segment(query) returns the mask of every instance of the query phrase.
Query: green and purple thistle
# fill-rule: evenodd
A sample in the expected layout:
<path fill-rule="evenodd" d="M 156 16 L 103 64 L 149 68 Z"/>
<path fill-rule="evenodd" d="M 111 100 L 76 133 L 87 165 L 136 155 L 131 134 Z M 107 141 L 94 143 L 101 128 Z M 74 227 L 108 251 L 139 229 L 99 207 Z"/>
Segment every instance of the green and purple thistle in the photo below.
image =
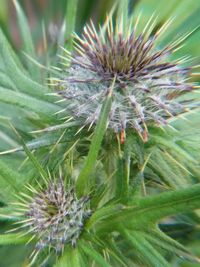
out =
<path fill-rule="evenodd" d="M 33 258 L 35 258 L 39 252 L 46 248 L 55 250 L 57 254 L 62 253 L 66 244 L 70 244 L 75 247 L 78 239 L 83 230 L 85 221 L 91 214 L 91 210 L 89 208 L 89 197 L 87 196 L 77 199 L 74 188 L 66 189 L 63 181 L 61 178 L 56 182 L 50 181 L 45 189 L 41 189 L 38 191 L 31 186 L 27 186 L 32 195 L 32 196 L 22 193 L 20 198 L 21 202 L 16 204 L 18 209 L 16 209 L 18 216 L 27 218 L 19 221 L 21 225 L 19 228 L 26 229 L 28 234 L 32 234 L 31 240 L 35 238 L 36 244 L 33 254 Z"/>
<path fill-rule="evenodd" d="M 155 22 L 152 17 L 147 24 L 145 28 L 141 33 L 137 34 L 137 27 L 138 21 L 134 24 L 130 23 L 128 31 L 124 31 L 124 26 L 122 22 L 114 28 L 112 23 L 112 19 L 108 18 L 105 24 L 97 31 L 92 22 L 85 26 L 81 39 L 78 35 L 75 35 L 75 53 L 71 54 L 65 50 L 66 54 L 65 60 L 70 63 L 70 67 L 64 70 L 64 78 L 59 80 L 57 84 L 61 90 L 57 93 L 68 101 L 66 110 L 75 118 L 81 119 L 84 125 L 89 125 L 89 128 L 98 121 L 100 115 L 102 104 L 106 97 L 110 85 L 115 78 L 115 84 L 112 99 L 112 105 L 109 116 L 109 122 L 108 127 L 121 136 L 122 142 L 127 128 L 134 128 L 144 142 L 148 140 L 148 125 L 156 125 L 161 127 L 168 124 L 168 118 L 176 116 L 188 110 L 190 106 L 182 101 L 179 101 L 178 97 L 187 91 L 191 91 L 194 87 L 192 83 L 188 82 L 188 78 L 192 68 L 182 66 L 184 59 L 171 61 L 169 58 L 181 45 L 183 41 L 187 38 L 188 34 L 179 38 L 159 50 L 159 41 L 160 37 L 170 24 L 170 20 L 164 23 L 158 30 L 154 32 Z"/>

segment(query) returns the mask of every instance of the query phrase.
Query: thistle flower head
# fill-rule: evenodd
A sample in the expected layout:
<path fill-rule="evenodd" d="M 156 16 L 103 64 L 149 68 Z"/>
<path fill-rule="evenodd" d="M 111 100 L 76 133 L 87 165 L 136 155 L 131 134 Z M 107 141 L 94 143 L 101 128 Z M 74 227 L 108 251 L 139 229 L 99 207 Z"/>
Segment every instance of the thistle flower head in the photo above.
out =
<path fill-rule="evenodd" d="M 66 70 L 67 74 L 59 83 L 63 90 L 59 92 L 66 100 L 72 100 L 68 105 L 67 109 L 72 113 L 74 117 L 83 119 L 85 125 L 93 125 L 98 119 L 100 114 L 101 106 L 106 96 L 108 87 L 115 77 L 116 79 L 111 110 L 109 117 L 109 127 L 113 129 L 115 133 L 124 133 L 127 128 L 134 128 L 145 142 L 148 138 L 148 129 L 147 125 L 152 122 L 159 126 L 166 125 L 168 116 L 169 118 L 185 111 L 185 105 L 176 98 L 183 92 L 193 88 L 191 84 L 186 82 L 189 68 L 181 67 L 181 60 L 169 61 L 168 57 L 173 53 L 184 40 L 186 36 L 181 37 L 175 41 L 169 44 L 162 49 L 158 49 L 159 38 L 166 29 L 170 22 L 168 21 L 162 25 L 162 27 L 155 32 L 152 31 L 155 24 L 151 18 L 143 31 L 139 34 L 136 33 L 136 27 L 130 23 L 129 29 L 123 32 L 124 26 L 122 23 L 113 28 L 112 21 L 108 19 L 104 26 L 99 28 L 98 33 L 92 22 L 84 27 L 84 31 L 81 38 L 75 34 L 75 46 L 76 52 L 73 56 L 67 52 L 66 59 L 71 61 L 71 67 Z"/>
<path fill-rule="evenodd" d="M 70 243 L 74 247 L 82 231 L 85 220 L 92 213 L 88 208 L 89 197 L 84 197 L 77 199 L 75 192 L 73 188 L 66 190 L 63 182 L 61 179 L 57 182 L 50 182 L 46 189 L 37 191 L 31 187 L 28 188 L 34 193 L 32 197 L 28 196 L 27 195 L 23 202 L 23 207 L 25 206 L 26 213 L 21 215 L 28 217 L 22 223 L 22 227 L 27 228 L 29 233 L 31 232 L 37 239 L 36 250 L 39 251 L 45 248 L 54 249 L 58 253 L 63 251 L 65 244 Z"/>

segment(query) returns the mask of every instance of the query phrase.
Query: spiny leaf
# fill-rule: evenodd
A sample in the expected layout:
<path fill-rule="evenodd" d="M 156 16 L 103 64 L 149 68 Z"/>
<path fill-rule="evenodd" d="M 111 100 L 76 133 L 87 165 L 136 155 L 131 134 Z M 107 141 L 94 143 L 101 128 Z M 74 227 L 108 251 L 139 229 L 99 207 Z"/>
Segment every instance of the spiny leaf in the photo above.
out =
<path fill-rule="evenodd" d="M 17 233 L 13 234 L 4 234 L 0 235 L 0 245 L 7 245 L 16 244 L 14 245 L 21 244 L 25 244 L 30 238 L 30 237 L 26 235 L 27 236 L 22 236 L 22 233 L 19 234 Z"/>
<path fill-rule="evenodd" d="M 0 34 L 1 38 L 0 43 L 1 46 L 6 46 L 6 51 L 10 53 L 5 55 L 6 56 L 12 57 L 12 59 L 14 63 L 21 72 L 25 74 L 25 73 L 27 74 L 21 62 L 16 54 L 12 48 L 10 44 L 5 37 L 2 30 L 0 28 Z M 5 71 L 4 61 L 1 60 L 0 65 L 0 69 L 1 71 Z M 1 49 L 0 53 L 3 52 Z"/>
<path fill-rule="evenodd" d="M 82 266 L 84 267 L 84 265 L 80 265 L 79 253 L 78 248 L 72 249 L 74 248 L 68 247 L 67 247 L 62 257 L 60 257 L 60 258 L 54 266 L 55 267 L 64 267 L 62 266 L 69 267 L 82 267 Z"/>
<path fill-rule="evenodd" d="M 13 216 L 14 211 L 14 208 L 9 206 L 4 206 L 6 207 L 1 207 L 0 210 L 0 221 L 18 221 L 19 219 L 19 217 L 16 217 L 14 214 Z"/>
<path fill-rule="evenodd" d="M 8 183 L 17 193 L 19 190 L 20 186 L 20 182 L 22 183 L 24 179 L 24 178 L 17 173 L 11 170 L 10 166 L 9 168 L 4 162 L 0 160 L 0 177 L 2 177 L 6 183 Z"/>
<path fill-rule="evenodd" d="M 117 216 L 118 213 L 122 210 L 123 210 L 123 206 L 120 204 L 110 204 L 110 205 L 103 207 L 94 212 L 87 222 L 85 227 L 87 228 L 85 229 L 89 229 L 91 228 L 97 224 L 102 224 L 102 222 L 106 222 L 108 218 L 112 215 Z M 112 228 L 112 223 L 111 226 Z M 107 223 L 106 224 L 107 226 Z"/>
<path fill-rule="evenodd" d="M 12 127 L 15 132 L 20 140 L 20 142 L 21 142 L 25 152 L 27 154 L 28 158 L 29 158 L 44 180 L 44 181 L 48 180 L 48 175 L 47 173 L 39 162 L 38 160 L 29 149 L 26 145 L 24 141 L 14 127 Z"/>
<path fill-rule="evenodd" d="M 176 253 L 177 255 L 181 255 L 186 258 L 186 259 L 195 261 L 199 261 L 196 257 L 192 256 L 186 248 L 175 240 L 171 238 L 158 229 L 154 229 L 153 227 L 153 229 L 148 232 L 149 233 L 143 232 L 143 236 L 153 244 L 164 249 L 173 252 L 171 253 Z"/>
<path fill-rule="evenodd" d="M 114 230 L 114 226 L 118 229 L 118 225 L 122 224 L 126 227 L 133 229 L 141 229 L 145 230 L 154 225 L 160 220 L 165 217 L 180 213 L 189 211 L 200 208 L 200 185 L 198 184 L 189 187 L 185 189 L 177 190 L 170 192 L 165 192 L 152 196 L 145 197 L 140 199 L 136 199 L 132 206 L 125 206 L 115 205 L 106 207 L 96 211 L 87 223 L 90 227 L 95 224 L 95 228 L 98 232 L 109 230 Z"/>
<path fill-rule="evenodd" d="M 11 51 L 10 46 L 1 29 L 0 31 L 0 54 L 4 65 L 4 69 L 5 73 L 9 75 L 9 76 L 12 81 L 21 92 L 24 92 L 30 95 L 35 96 L 41 99 L 47 99 L 47 96 L 44 95 L 49 91 L 47 87 L 43 86 L 38 83 L 34 81 L 19 68 L 14 59 L 12 49 Z"/>
<path fill-rule="evenodd" d="M 47 115 L 52 114 L 60 110 L 61 109 L 57 106 L 53 104 L 37 99 L 25 94 L 19 92 L 15 92 L 11 90 L 7 90 L 2 88 L 0 88 L 0 101 L 14 105 L 30 110 L 43 114 Z"/>
<path fill-rule="evenodd" d="M 17 89 L 15 85 L 11 80 L 4 72 L 0 72 L 0 82 L 1 86 L 7 88 L 12 89 L 16 91 L 17 91 Z"/>
<path fill-rule="evenodd" d="M 125 238 L 129 240 L 130 244 L 132 244 L 134 252 L 136 250 L 140 255 L 142 261 L 148 265 L 146 266 L 157 267 L 161 267 L 159 266 L 166 267 L 171 267 L 161 254 L 143 237 L 142 233 L 134 231 L 135 232 L 125 231 L 124 232 Z"/>
<path fill-rule="evenodd" d="M 179 155 L 180 155 L 184 158 L 193 163 L 196 161 L 192 156 L 187 153 L 173 141 L 169 139 L 167 141 L 167 139 L 157 135 L 155 135 L 151 137 L 151 141 L 155 143 L 157 146 L 158 144 L 164 147 L 165 148 L 167 148 L 172 149 L 173 147 L 173 151 L 174 151 Z"/>
<path fill-rule="evenodd" d="M 30 141 L 26 143 L 27 148 L 31 150 L 39 149 L 45 147 L 51 146 L 56 144 L 58 141 L 61 135 L 61 133 L 59 132 L 56 132 L 48 134 L 43 134 L 43 135 Z M 23 146 L 19 146 L 5 151 L 0 152 L 0 155 L 3 155 L 21 151 L 24 151 Z M 68 133 L 65 135 L 63 137 L 59 142 L 60 143 L 70 143 L 72 142 L 72 138 L 74 135 L 74 131 L 71 135 L 71 133 Z M 67 128 L 67 124 L 65 127 Z M 18 125 L 15 126 L 18 127 Z M 70 128 L 70 123 L 69 126 Z"/>
<path fill-rule="evenodd" d="M 23 43 L 24 47 L 24 51 L 30 56 L 34 58 L 36 58 L 34 47 L 31 34 L 30 33 L 31 31 L 28 25 L 28 22 L 26 17 L 20 5 L 17 0 L 13 0 L 17 13 L 17 14 L 21 36 Z M 36 79 L 40 78 L 39 77 L 39 68 L 36 67 L 31 61 L 27 60 L 27 63 L 30 74 Z"/>
<path fill-rule="evenodd" d="M 142 226 L 146 227 L 150 222 L 158 222 L 161 218 L 183 212 L 185 212 L 200 208 L 200 185 L 197 184 L 184 189 L 168 192 L 161 193 L 157 195 L 144 198 L 141 199 L 136 202 L 136 206 L 126 208 L 124 209 L 128 211 L 122 211 L 122 218 L 119 214 L 118 220 L 123 220 L 127 224 L 131 223 L 132 227 L 137 226 Z M 131 220 L 129 223 L 129 219 Z"/>

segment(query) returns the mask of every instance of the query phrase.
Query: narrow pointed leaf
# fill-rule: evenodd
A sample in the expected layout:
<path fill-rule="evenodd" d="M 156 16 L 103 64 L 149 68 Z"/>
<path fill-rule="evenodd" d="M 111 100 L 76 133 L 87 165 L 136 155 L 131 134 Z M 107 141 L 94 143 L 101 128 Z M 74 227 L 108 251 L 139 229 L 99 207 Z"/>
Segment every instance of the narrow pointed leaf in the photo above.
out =
<path fill-rule="evenodd" d="M 114 85 L 115 81 L 114 81 L 104 102 L 101 109 L 100 117 L 97 124 L 95 128 L 94 134 L 92 139 L 90 149 L 84 166 L 77 180 L 77 190 L 79 194 L 84 191 L 86 187 L 90 177 L 89 177 L 92 171 L 94 170 L 95 164 L 104 134 L 107 128 L 108 117 L 110 112 L 112 101 L 112 92 Z"/>
<path fill-rule="evenodd" d="M 81 247 L 82 249 L 85 253 L 86 254 L 97 263 L 100 265 L 98 266 L 107 267 L 111 267 L 111 265 L 103 258 L 99 252 L 86 243 L 85 242 L 81 244 Z"/>
<path fill-rule="evenodd" d="M 14 190 L 18 192 L 18 191 L 20 187 L 20 182 L 24 182 L 23 181 L 24 178 L 20 176 L 15 172 L 11 170 L 12 169 L 8 167 L 10 166 L 8 166 L 2 161 L 0 161 L 0 177 L 2 177 L 6 183 L 10 185 Z"/>
<path fill-rule="evenodd" d="M 20 5 L 17 0 L 13 0 L 14 4 L 16 9 L 19 27 L 22 40 L 24 48 L 25 53 L 34 58 L 36 58 L 32 39 L 31 35 L 31 31 L 29 27 L 27 19 Z M 29 60 L 27 58 L 27 63 L 30 74 L 36 79 L 39 78 L 39 68 Z"/>
<path fill-rule="evenodd" d="M 41 164 L 40 164 L 38 160 L 29 149 L 26 145 L 24 141 L 16 130 L 16 129 L 13 128 L 15 132 L 20 140 L 20 142 L 21 142 L 25 152 L 26 153 L 28 157 L 31 161 L 40 174 L 44 180 L 47 180 L 48 178 L 48 176 Z"/>
<path fill-rule="evenodd" d="M 11 90 L 6 90 L 2 88 L 0 88 L 0 101 L 10 104 L 18 106 L 22 108 L 26 108 L 26 109 L 34 111 L 42 114 L 46 114 L 47 115 L 52 114 L 60 110 L 61 109 L 57 106 L 53 104 L 37 99 L 25 94 L 18 92 L 14 92 Z"/>
<path fill-rule="evenodd" d="M 82 265 L 80 265 L 79 252 L 77 248 L 74 249 L 70 247 L 67 247 L 66 251 L 64 252 L 63 257 L 62 255 L 54 266 L 55 267 L 64 267 L 62 266 L 69 267 L 82 267 Z"/>
<path fill-rule="evenodd" d="M 126 223 L 131 223 L 132 227 L 137 226 L 142 226 L 146 227 L 150 222 L 154 223 L 159 221 L 161 218 L 183 212 L 185 212 L 200 208 L 200 185 L 197 184 L 184 189 L 168 192 L 161 193 L 155 196 L 148 197 L 138 200 L 135 206 L 124 209 L 127 211 L 122 211 L 122 216 L 118 214 L 116 219 L 122 222 L 122 219 Z"/>
<path fill-rule="evenodd" d="M 24 244 L 28 241 L 30 237 L 28 236 L 22 236 L 22 234 L 18 234 L 14 233 L 16 234 L 4 234 L 0 235 L 0 245 L 6 245 L 17 244 L 15 245 L 20 244 Z"/>
<path fill-rule="evenodd" d="M 17 64 L 15 58 L 14 60 L 13 52 L 10 48 L 10 46 L 8 42 L 1 29 L 0 30 L 0 50 L 1 60 L 4 65 L 4 70 L 6 74 L 9 74 L 9 77 L 18 89 L 19 90 L 33 96 L 36 96 L 41 99 L 47 99 L 47 97 L 45 93 L 49 92 L 48 88 L 39 84 L 31 79 Z"/>
<path fill-rule="evenodd" d="M 128 240 L 133 247 L 134 252 L 136 250 L 140 255 L 142 259 L 142 261 L 146 263 L 148 265 L 146 266 L 155 267 L 161 267 L 159 266 L 166 267 L 170 267 L 170 265 L 168 263 L 156 249 L 143 237 L 142 233 L 136 232 L 136 231 L 131 233 L 127 231 L 125 231 L 125 235 Z"/>

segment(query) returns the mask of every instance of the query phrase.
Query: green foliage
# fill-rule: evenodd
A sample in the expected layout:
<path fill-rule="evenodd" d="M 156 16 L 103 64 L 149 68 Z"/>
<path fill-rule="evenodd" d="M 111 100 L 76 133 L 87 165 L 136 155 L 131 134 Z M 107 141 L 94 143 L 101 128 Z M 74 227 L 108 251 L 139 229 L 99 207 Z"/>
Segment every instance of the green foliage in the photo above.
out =
<path fill-rule="evenodd" d="M 0 31 L 0 224 L 1 224 L 0 246 L 0 257 L 4 252 L 12 255 L 12 251 L 17 251 L 20 256 L 19 259 L 13 254 L 12 263 L 8 266 L 6 260 L 2 259 L 0 266 L 10 267 L 15 266 L 26 266 L 32 261 L 34 266 L 101 267 L 111 267 L 112 266 L 126 267 L 126 266 L 195 266 L 199 264 L 199 259 L 197 258 L 199 244 L 200 174 L 200 153 L 199 132 L 200 132 L 199 114 L 199 90 L 179 96 L 186 101 L 192 99 L 196 108 L 169 120 L 169 125 L 161 129 L 153 126 L 149 127 L 149 141 L 145 143 L 135 133 L 133 129 L 129 129 L 124 143 L 119 134 L 114 134 L 106 127 L 112 102 L 112 90 L 114 90 L 115 78 L 101 109 L 101 115 L 97 125 L 89 129 L 86 127 L 80 130 L 82 124 L 65 111 L 65 102 L 59 101 L 63 98 L 54 95 L 54 88 L 47 85 L 46 76 L 51 83 L 58 70 L 42 65 L 43 59 L 37 53 L 35 36 L 32 34 L 24 11 L 23 1 L 13 1 L 16 9 L 23 49 L 26 55 L 21 63 L 19 51 L 15 51 L 2 30 Z M 30 193 L 26 186 L 29 183 L 35 190 L 48 182 L 50 172 L 52 177 L 58 177 L 62 173 L 66 186 L 75 185 L 79 197 L 89 195 L 92 214 L 86 221 L 75 249 L 69 243 L 59 257 L 52 251 L 45 250 L 36 257 L 30 257 L 35 245 L 35 239 L 24 229 L 13 230 L 23 218 L 16 213 L 13 202 L 20 202 L 19 192 L 29 195 Z M 188 55 L 198 56 L 199 49 L 199 6 L 196 0 L 168 1 L 146 0 L 137 1 L 133 3 L 131 1 L 116 1 L 115 9 L 112 10 L 117 20 L 121 15 L 125 23 L 129 17 L 136 19 L 140 11 L 142 12 L 138 30 L 143 29 L 154 10 L 158 14 L 158 21 L 154 28 L 159 27 L 167 18 L 176 16 L 169 30 L 162 37 L 162 46 L 168 43 L 168 41 L 195 29 L 187 38 L 186 46 L 177 51 L 177 57 Z M 65 46 L 72 51 L 73 45 L 71 34 L 74 30 L 90 14 L 76 15 L 81 1 L 60 1 L 58 9 L 62 7 L 62 28 L 59 30 L 58 39 L 55 48 L 44 51 L 50 62 L 47 63 L 58 67 L 58 58 L 55 58 L 55 53 L 62 53 L 59 45 Z M 84 1 L 84 5 L 92 8 L 92 2 Z M 175 230 L 171 234 L 170 229 L 179 229 L 179 237 Z M 190 238 L 187 235 L 188 227 L 191 226 Z M 55 7 L 51 0 L 51 7 Z M 177 256 L 183 258 L 179 261 Z"/>

